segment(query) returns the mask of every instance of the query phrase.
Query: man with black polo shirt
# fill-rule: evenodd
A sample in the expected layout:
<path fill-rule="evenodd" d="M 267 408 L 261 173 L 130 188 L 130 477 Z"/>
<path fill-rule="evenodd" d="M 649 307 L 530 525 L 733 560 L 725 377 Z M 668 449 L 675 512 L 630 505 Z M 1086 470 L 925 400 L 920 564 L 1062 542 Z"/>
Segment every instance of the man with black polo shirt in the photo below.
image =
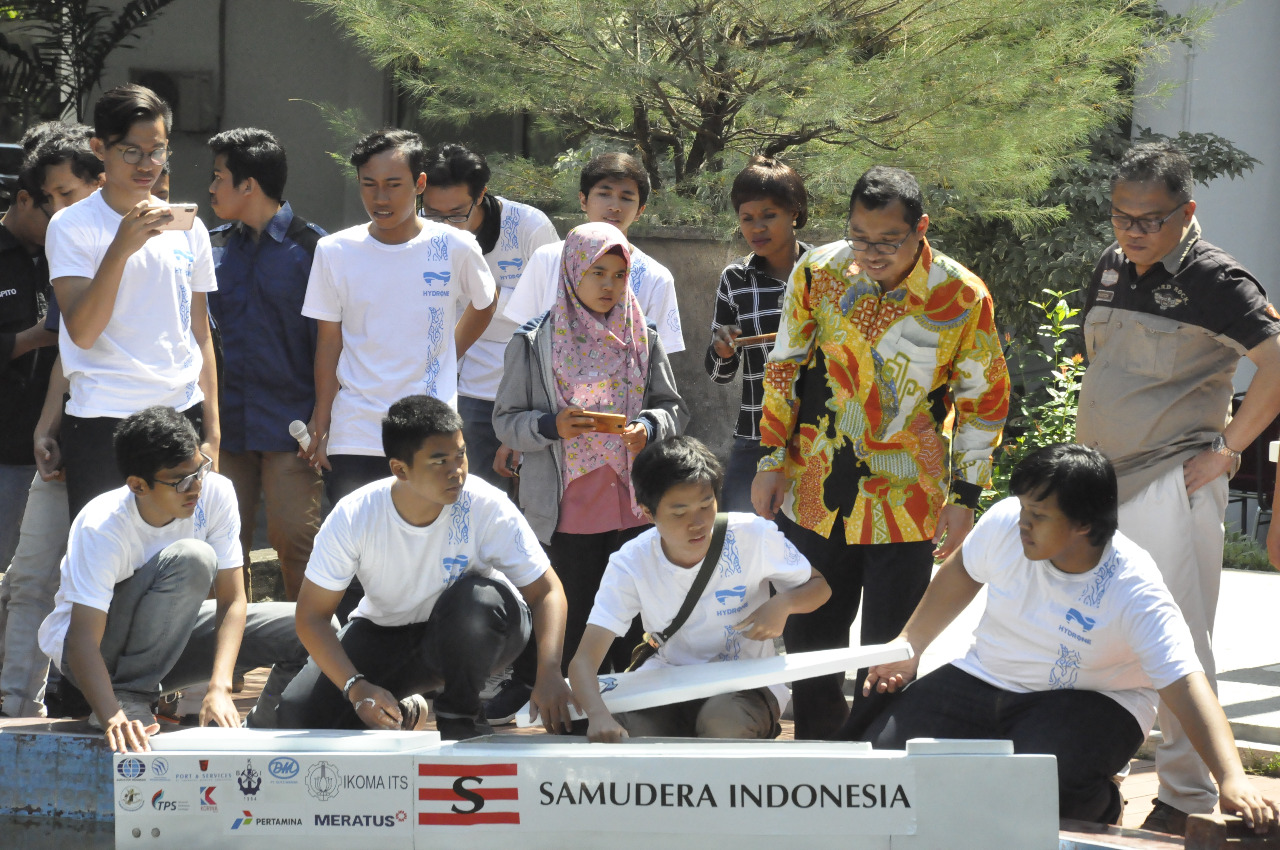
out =
<path fill-rule="evenodd" d="M 1187 157 L 1166 142 L 1134 146 L 1121 161 L 1112 177 L 1111 216 L 1117 240 L 1103 255 L 1095 269 L 1086 300 L 1084 332 L 1089 361 L 1079 401 L 1077 439 L 1100 450 L 1115 466 L 1120 491 L 1119 529 L 1152 555 L 1192 631 L 1198 657 L 1211 683 L 1216 680 L 1211 638 L 1220 582 L 1228 479 L 1237 467 L 1240 453 L 1280 411 L 1280 317 L 1257 280 L 1232 257 L 1202 239 L 1191 194 L 1193 178 Z M 1210 774 L 1173 714 L 1162 701 L 1158 717 L 1163 739 L 1155 755 L 1161 790 L 1143 828 L 1183 834 L 1187 813 L 1211 813 L 1218 798 Z M 1258 369 L 1237 415 L 1231 418 L 1232 380 L 1240 359 L 1246 355 Z"/>

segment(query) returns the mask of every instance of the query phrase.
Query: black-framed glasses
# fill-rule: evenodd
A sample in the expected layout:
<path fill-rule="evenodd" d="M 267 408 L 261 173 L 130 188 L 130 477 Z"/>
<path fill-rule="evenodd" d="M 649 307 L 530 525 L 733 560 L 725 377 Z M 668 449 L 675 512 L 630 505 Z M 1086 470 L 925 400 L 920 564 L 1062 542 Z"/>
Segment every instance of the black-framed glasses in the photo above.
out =
<path fill-rule="evenodd" d="M 196 471 L 176 481 L 167 481 L 157 478 L 154 482 L 173 487 L 177 493 L 188 493 L 197 481 L 202 481 L 210 470 L 213 462 L 204 452 L 200 451 L 201 456 L 206 459 Z"/>
<path fill-rule="evenodd" d="M 441 214 L 424 210 L 423 217 L 429 220 L 437 222 L 446 222 L 456 224 L 466 223 L 469 219 L 477 203 L 474 199 L 465 214 Z"/>
<path fill-rule="evenodd" d="M 894 255 L 914 235 L 913 231 L 897 243 L 864 241 L 848 237 L 844 239 L 855 252 L 871 252 L 881 255 Z"/>
<path fill-rule="evenodd" d="M 135 146 L 125 145 L 117 143 L 115 147 L 121 149 L 121 157 L 124 162 L 131 165 L 137 165 L 145 158 L 155 165 L 163 165 L 170 159 L 172 151 L 167 147 L 156 148 L 149 152 L 145 152 Z"/>
<path fill-rule="evenodd" d="M 1164 224 L 1182 209 L 1190 201 L 1185 201 L 1177 205 L 1168 215 L 1158 219 L 1148 218 L 1137 218 L 1121 213 L 1113 213 L 1110 218 L 1114 228 L 1117 232 L 1128 232 L 1136 225 L 1139 231 L 1144 234 L 1154 234 L 1161 230 Z"/>

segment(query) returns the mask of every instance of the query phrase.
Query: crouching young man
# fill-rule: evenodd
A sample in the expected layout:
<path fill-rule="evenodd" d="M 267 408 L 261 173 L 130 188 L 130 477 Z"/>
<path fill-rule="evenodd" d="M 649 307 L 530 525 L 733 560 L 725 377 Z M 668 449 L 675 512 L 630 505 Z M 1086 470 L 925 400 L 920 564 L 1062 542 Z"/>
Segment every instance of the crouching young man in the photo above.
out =
<path fill-rule="evenodd" d="M 1095 450 L 1081 445 L 1058 444 L 1035 451 L 1013 470 L 1010 497 L 991 508 L 939 570 L 899 638 L 915 650 L 913 659 L 870 668 L 863 691 L 896 692 L 916 677 L 920 654 L 987 584 L 988 602 L 968 655 L 911 683 L 868 728 L 865 737 L 876 747 L 901 749 L 909 738 L 1011 738 L 1017 753 L 1049 753 L 1057 758 L 1061 817 L 1117 823 L 1123 803 L 1112 777 L 1127 764 L 1155 722 L 1157 694 L 1170 706 L 1219 784 L 1223 812 L 1236 812 L 1260 830 L 1276 820 L 1276 803 L 1263 798 L 1244 775 L 1228 722 L 1197 660 L 1190 631 L 1151 557 L 1117 530 L 1117 479 L 1109 462 Z"/>
<path fill-rule="evenodd" d="M 777 685 L 611 716 L 600 696 L 596 673 L 614 639 L 625 634 L 638 613 L 648 634 L 666 632 L 694 586 L 704 560 L 710 556 L 724 471 L 711 451 L 694 437 L 667 438 L 644 449 L 633 462 L 632 479 L 636 500 L 654 527 L 627 543 L 610 558 L 581 642 L 568 670 L 574 694 L 589 721 L 589 740 L 608 742 L 631 737 L 775 738 L 780 731 L 779 718 L 789 696 L 785 686 Z M 688 617 L 641 669 L 774 656 L 773 639 L 780 636 L 789 615 L 815 610 L 831 596 L 826 581 L 770 521 L 751 514 L 729 513 L 720 556 Z"/>
<path fill-rule="evenodd" d="M 360 487 L 338 503 L 317 536 L 297 603 L 297 632 L 312 657 L 284 695 L 278 718 L 285 728 L 421 728 L 427 709 L 423 694 L 434 693 L 437 728 L 446 741 L 488 734 L 479 693 L 489 675 L 513 662 L 533 632 L 538 642 L 538 671 L 531 699 L 549 731 L 568 726 L 570 693 L 560 673 L 566 602 L 561 585 L 536 537 L 514 504 L 497 488 L 469 474 L 462 419 L 447 403 L 421 394 L 395 401 L 382 423 L 382 442 L 392 476 Z M 345 627 L 335 633 L 329 622 L 349 583 L 358 576 L 365 594 Z"/>
<path fill-rule="evenodd" d="M 212 462 L 200 449 L 200 438 L 187 418 L 170 407 L 155 406 L 126 417 L 114 430 L 115 459 L 126 485 L 91 499 L 72 524 L 54 609 L 40 627 L 40 647 L 83 694 L 93 711 L 89 723 L 103 730 L 113 750 L 147 751 L 149 735 L 158 731 L 153 706 L 159 696 L 208 681 L 209 686 L 199 714 L 200 725 L 240 726 L 240 718 L 231 696 L 233 672 L 275 664 L 253 714 L 269 715 L 284 686 L 306 659 L 293 628 L 293 604 L 281 603 L 246 604 L 236 498 L 229 480 L 211 471 Z"/>

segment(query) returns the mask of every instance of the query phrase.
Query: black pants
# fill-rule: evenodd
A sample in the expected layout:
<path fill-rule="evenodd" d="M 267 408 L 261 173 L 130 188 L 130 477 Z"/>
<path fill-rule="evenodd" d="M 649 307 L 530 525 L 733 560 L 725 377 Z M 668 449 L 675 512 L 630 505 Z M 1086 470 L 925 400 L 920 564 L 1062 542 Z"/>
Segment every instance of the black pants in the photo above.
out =
<path fill-rule="evenodd" d="M 324 476 L 326 494 L 331 505 L 335 505 L 343 498 L 363 486 L 391 475 L 387 458 L 380 456 L 346 455 L 333 455 L 329 457 L 331 468 Z M 350 615 L 364 595 L 363 588 L 358 579 L 353 579 L 340 601 L 335 613 L 339 623 L 345 625 Z"/>
<path fill-rule="evenodd" d="M 787 537 L 824 577 L 832 589 L 831 599 L 812 613 L 789 616 L 783 635 L 788 653 L 849 647 L 849 632 L 862 600 L 861 645 L 885 644 L 898 635 L 922 597 L 931 577 L 933 545 L 930 541 L 871 545 L 847 545 L 838 525 L 829 539 L 800 527 L 780 514 L 777 523 Z M 843 690 L 845 675 L 835 674 L 794 682 L 792 691 L 796 739 L 833 739 L 849 713 Z M 863 681 L 866 669 L 857 672 L 857 682 Z"/>
<path fill-rule="evenodd" d="M 101 417 L 84 418 L 63 414 L 59 440 L 65 470 L 70 518 L 73 521 L 86 504 L 97 496 L 121 486 L 125 483 L 116 462 L 113 437 L 115 429 L 123 420 L 119 418 Z M 203 436 L 203 403 L 199 402 L 182 413 Z"/>
<path fill-rule="evenodd" d="M 1143 732 L 1133 715 L 1114 700 L 1099 692 L 1083 690 L 1062 690 L 1016 693 L 997 688 L 949 664 L 919 679 L 889 702 L 886 711 L 870 725 L 865 736 L 877 749 L 903 749 L 908 739 L 926 737 L 1012 740 L 1016 753 L 1055 755 L 1057 761 L 1060 817 L 1104 823 L 1117 823 L 1121 813 L 1121 797 L 1111 778 L 1128 763 L 1143 741 Z"/>
<path fill-rule="evenodd" d="M 438 717 L 478 718 L 482 712 L 479 694 L 489 674 L 510 665 L 528 641 L 532 623 L 527 609 L 505 583 L 469 574 L 448 588 L 440 597 L 426 622 L 394 627 L 379 626 L 363 618 L 354 618 L 338 632 L 339 641 L 354 666 L 370 683 L 389 690 L 398 700 L 415 693 L 436 693 L 434 709 Z M 339 688 L 324 675 L 311 658 L 282 694 L 277 716 L 281 728 L 327 729 L 336 728 L 362 729 L 366 728 Z"/>

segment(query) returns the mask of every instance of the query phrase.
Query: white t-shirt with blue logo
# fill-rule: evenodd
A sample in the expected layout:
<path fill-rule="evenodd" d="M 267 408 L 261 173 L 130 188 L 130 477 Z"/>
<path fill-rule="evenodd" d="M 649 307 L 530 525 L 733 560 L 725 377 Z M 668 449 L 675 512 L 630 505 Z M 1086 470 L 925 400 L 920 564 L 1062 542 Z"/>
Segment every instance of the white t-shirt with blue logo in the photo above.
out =
<path fill-rule="evenodd" d="M 328 454 L 382 456 L 381 421 L 394 401 L 413 394 L 428 394 L 456 406 L 457 368 L 454 327 L 468 302 L 482 310 L 494 301 L 494 280 L 472 234 L 440 224 L 426 221 L 420 233 L 408 242 L 391 246 L 375 240 L 369 233 L 369 225 L 359 225 L 322 238 L 317 245 L 302 312 L 308 318 L 341 323 L 343 346 L 336 371 L 340 388 L 332 407 Z"/>
<path fill-rule="evenodd" d="M 674 278 L 668 269 L 633 245 L 629 273 L 629 283 L 647 320 L 656 325 L 666 353 L 672 354 L 685 350 Z M 535 250 L 505 308 L 505 315 L 518 326 L 541 315 L 555 305 L 558 288 L 563 240 Z"/>
<path fill-rule="evenodd" d="M 61 580 L 54 607 L 39 629 L 39 647 L 56 665 L 62 665 L 63 647 L 74 603 L 107 613 L 111 606 L 115 585 L 131 576 L 158 553 L 177 541 L 193 539 L 207 542 L 217 554 L 219 570 L 240 567 L 244 561 L 239 539 L 241 526 L 235 493 L 230 480 L 212 471 L 204 479 L 193 517 L 176 519 L 159 528 L 148 524 L 139 514 L 134 494 L 125 485 L 95 497 L 83 508 L 71 526 L 66 553 L 61 563 Z"/>
<path fill-rule="evenodd" d="M 1095 568 L 1083 574 L 1063 573 L 1046 560 L 1030 561 L 1024 556 L 1018 527 L 1020 506 L 1017 498 L 1007 498 L 987 511 L 963 543 L 963 564 L 972 578 L 988 586 L 987 604 L 968 654 L 954 665 L 976 677 L 1006 690 L 1022 693 L 1060 689 L 1094 690 L 1108 695 L 1131 713 L 1146 734 L 1155 721 L 1157 696 L 1151 687 L 1163 688 L 1193 672 L 1202 671 L 1188 627 L 1150 555 L 1117 531 Z"/>
<path fill-rule="evenodd" d="M 504 311 L 530 257 L 540 247 L 557 242 L 559 238 L 554 226 L 546 215 L 534 207 L 499 197 L 502 213 L 499 237 L 494 249 L 484 256 L 497 285 L 498 309 L 480 338 L 469 348 L 460 365 L 458 387 L 459 395 L 491 401 L 495 399 L 502 374 L 506 345 L 520 325 L 505 315 Z"/>
<path fill-rule="evenodd" d="M 184 411 L 204 399 L 197 382 L 204 361 L 190 323 L 192 293 L 216 291 L 217 287 L 208 232 L 198 217 L 190 230 L 166 230 L 151 238 L 126 260 L 110 321 L 91 347 L 83 350 L 72 342 L 63 316 L 59 325 L 59 343 L 63 367 L 71 386 L 66 412 L 74 416 L 123 418 L 151 405 L 166 405 Z M 99 191 L 54 215 L 48 226 L 45 248 L 49 263 L 51 280 L 67 277 L 93 278 L 117 233 L 122 217 L 107 205 Z"/>
<path fill-rule="evenodd" d="M 425 528 L 407 523 L 395 508 L 390 494 L 394 478 L 383 479 L 362 487 L 339 501 L 317 534 L 305 577 L 326 590 L 343 591 L 357 575 L 366 594 L 351 615 L 388 627 L 426 622 L 443 590 L 468 573 L 503 582 L 515 588 L 524 587 L 541 577 L 551 564 L 524 516 L 505 494 L 476 476 L 467 476 L 461 497 L 454 504 L 445 506 L 438 518 Z"/>
<path fill-rule="evenodd" d="M 779 591 L 792 589 L 810 580 L 811 564 L 782 534 L 773 522 L 752 514 L 730 513 L 721 557 L 697 604 L 678 632 L 640 668 L 683 666 L 731 660 L 772 657 L 776 654 L 772 640 L 749 640 L 732 628 L 769 599 L 770 583 Z M 673 564 L 663 553 L 657 528 L 648 529 L 611 556 L 587 622 L 623 636 L 638 613 L 647 633 L 666 629 L 680 609 L 700 569 Z M 770 686 L 781 709 L 785 707 L 790 696 L 785 685 Z"/>

